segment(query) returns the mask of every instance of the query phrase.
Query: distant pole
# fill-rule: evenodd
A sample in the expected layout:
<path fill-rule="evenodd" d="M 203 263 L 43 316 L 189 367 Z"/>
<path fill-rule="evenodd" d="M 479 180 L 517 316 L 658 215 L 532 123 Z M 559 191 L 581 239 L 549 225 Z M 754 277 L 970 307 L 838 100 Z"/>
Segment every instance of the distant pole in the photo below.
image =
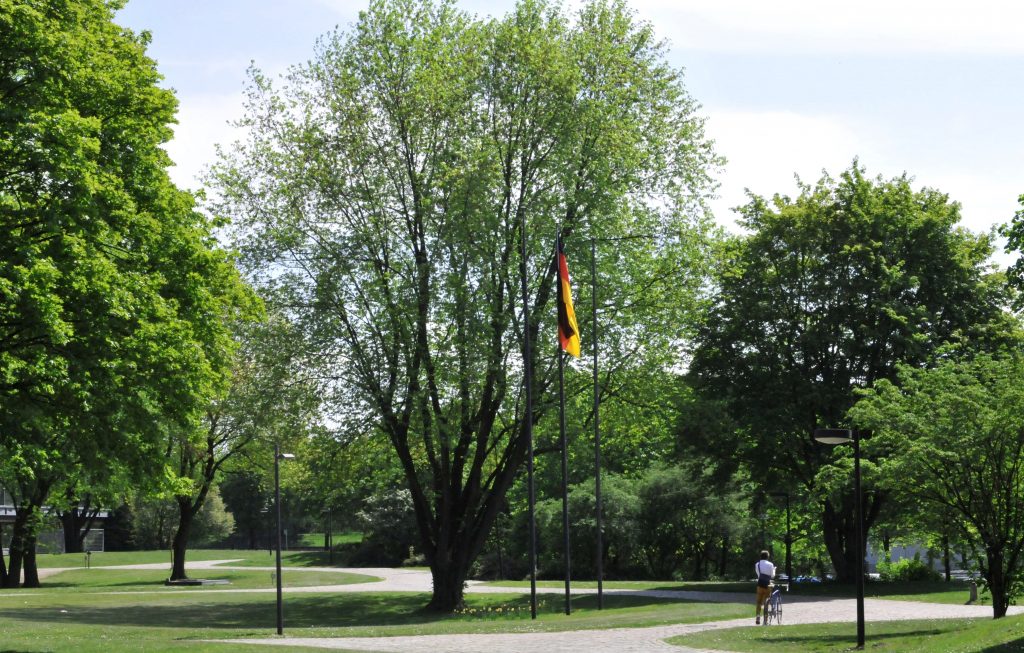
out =
<path fill-rule="evenodd" d="M 860 442 L 861 430 L 854 429 L 816 428 L 813 433 L 814 440 L 821 443 L 830 445 L 852 443 L 854 456 L 854 487 L 855 495 L 857 551 L 856 595 L 857 629 L 857 649 L 863 649 L 865 644 L 864 574 L 865 544 L 863 533 L 863 514 L 861 480 L 860 463 Z"/>
<path fill-rule="evenodd" d="M 565 615 L 571 615 L 571 564 L 567 474 L 568 474 L 564 389 L 564 361 L 565 357 L 559 340 L 556 344 L 556 354 L 558 362 L 559 394 L 559 415 L 562 483 L 563 523 L 563 556 L 565 579 Z M 556 274 L 558 300 L 560 305 L 566 301 L 563 295 L 564 287 L 559 278 L 559 274 Z M 556 236 L 554 261 L 557 267 L 559 264 L 560 242 L 560 225 Z"/>
<path fill-rule="evenodd" d="M 791 549 L 792 545 L 791 517 L 790 508 L 790 496 L 788 492 L 785 494 L 786 504 L 786 537 L 785 541 L 786 547 L 786 564 L 787 582 L 792 583 Z"/>
<path fill-rule="evenodd" d="M 860 449 L 860 429 L 852 429 L 853 440 L 855 471 L 856 519 L 857 549 L 858 558 L 857 569 L 857 649 L 863 649 L 865 645 L 865 615 L 864 596 L 865 592 L 864 577 L 865 543 L 863 533 L 863 503 L 861 482 Z"/>
<path fill-rule="evenodd" d="M 279 474 L 280 460 L 281 456 L 279 443 L 275 443 L 274 454 L 274 477 L 276 525 L 276 626 L 278 635 L 283 635 L 283 603 L 281 570 L 282 572 L 281 554 L 282 542 L 281 538 L 282 526 Z"/>
<path fill-rule="evenodd" d="M 786 517 L 786 532 L 785 536 L 786 554 L 786 561 L 785 559 L 787 581 L 792 583 L 791 550 L 792 539 L 791 532 L 790 492 L 774 492 L 770 495 L 785 499 Z"/>
<path fill-rule="evenodd" d="M 527 440 L 528 500 L 529 526 L 528 530 L 531 595 L 531 618 L 536 620 L 537 612 L 536 575 L 537 560 L 534 471 L 534 451 L 532 421 L 533 411 L 532 355 L 530 337 L 530 320 L 527 272 L 527 256 L 525 211 L 520 214 L 521 244 L 521 256 L 520 271 L 523 306 L 523 352 L 525 408 L 523 431 Z"/>
<path fill-rule="evenodd" d="M 600 395 L 599 390 L 597 297 L 596 266 L 596 239 L 591 238 L 591 270 L 592 292 L 592 309 L 593 369 L 593 409 L 594 431 L 595 475 L 596 554 L 598 591 L 598 610 L 603 609 L 603 557 L 602 524 L 601 471 L 601 462 L 599 416 Z"/>

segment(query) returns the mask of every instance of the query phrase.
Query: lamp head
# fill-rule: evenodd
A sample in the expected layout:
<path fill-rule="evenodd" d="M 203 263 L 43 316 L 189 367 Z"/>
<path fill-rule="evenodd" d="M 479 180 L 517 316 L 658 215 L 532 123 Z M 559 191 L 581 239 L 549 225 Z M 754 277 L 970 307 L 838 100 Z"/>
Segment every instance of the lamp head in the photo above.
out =
<path fill-rule="evenodd" d="M 813 430 L 813 439 L 820 443 L 833 445 L 846 443 L 850 442 L 854 439 L 854 435 L 852 429 L 842 429 L 821 428 Z"/>

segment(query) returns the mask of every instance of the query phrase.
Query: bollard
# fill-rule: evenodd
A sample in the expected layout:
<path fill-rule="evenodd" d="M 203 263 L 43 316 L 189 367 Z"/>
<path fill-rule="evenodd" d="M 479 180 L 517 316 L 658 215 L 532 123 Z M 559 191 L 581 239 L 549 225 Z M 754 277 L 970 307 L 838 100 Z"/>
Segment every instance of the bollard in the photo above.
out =
<path fill-rule="evenodd" d="M 978 599 L 978 593 L 977 584 L 974 580 L 969 583 L 969 599 L 968 604 L 975 603 Z"/>

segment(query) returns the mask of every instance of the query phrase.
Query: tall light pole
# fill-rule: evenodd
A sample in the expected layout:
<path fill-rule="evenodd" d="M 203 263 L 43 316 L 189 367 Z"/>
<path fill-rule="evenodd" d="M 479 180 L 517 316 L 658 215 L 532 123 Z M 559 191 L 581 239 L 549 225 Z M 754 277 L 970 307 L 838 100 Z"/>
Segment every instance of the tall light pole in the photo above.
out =
<path fill-rule="evenodd" d="M 785 498 L 786 514 L 786 533 L 785 537 L 786 553 L 785 563 L 786 567 L 787 582 L 792 583 L 791 550 L 792 539 L 791 534 L 790 503 L 790 496 L 788 492 L 774 492 L 772 496 Z"/>
<path fill-rule="evenodd" d="M 860 467 L 860 432 L 856 429 L 824 429 L 814 429 L 814 439 L 820 443 L 833 445 L 852 442 L 854 451 L 854 470 L 856 518 L 857 555 L 858 555 L 856 580 L 857 596 L 857 649 L 863 649 L 865 644 L 864 591 L 864 571 L 863 566 L 865 556 L 863 530 L 863 516 Z"/>
<path fill-rule="evenodd" d="M 275 443 L 274 456 L 274 480 L 276 515 L 276 601 L 277 635 L 283 635 L 283 614 L 281 564 L 281 556 L 282 542 L 281 537 L 282 529 L 279 473 L 280 459 L 293 459 L 295 455 L 287 453 L 281 453 L 279 443 Z"/>

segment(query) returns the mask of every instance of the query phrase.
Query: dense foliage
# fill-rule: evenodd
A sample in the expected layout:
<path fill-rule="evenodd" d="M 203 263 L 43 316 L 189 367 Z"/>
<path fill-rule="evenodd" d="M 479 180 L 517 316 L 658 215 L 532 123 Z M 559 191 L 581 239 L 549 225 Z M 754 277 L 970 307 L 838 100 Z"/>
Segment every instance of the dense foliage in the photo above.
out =
<path fill-rule="evenodd" d="M 893 488 L 922 498 L 934 510 L 944 513 L 978 554 L 980 570 L 991 594 L 995 618 L 1005 616 L 1008 605 L 1024 592 L 1022 557 L 1024 553 L 1024 389 L 1019 381 L 1024 373 L 1024 361 L 1018 353 L 969 357 L 951 356 L 929 369 L 901 368 L 896 382 L 880 381 L 851 411 L 852 418 L 875 430 L 876 445 L 888 449 L 887 464 L 893 467 L 889 476 Z"/>
<path fill-rule="evenodd" d="M 979 347 L 1000 341 L 1008 332 L 1002 310 L 1007 298 L 999 278 L 987 276 L 987 260 L 993 249 L 988 236 L 977 236 L 957 226 L 960 207 L 935 189 L 912 190 L 910 178 L 870 179 L 857 162 L 836 179 L 826 175 L 813 186 L 802 185 L 797 199 L 777 196 L 770 201 L 756 196 L 741 210 L 743 226 L 750 231 L 731 242 L 718 275 L 718 293 L 699 334 L 690 377 L 703 398 L 725 409 L 738 428 L 729 431 L 694 429 L 695 445 L 714 451 L 720 465 L 745 468 L 767 491 L 792 490 L 823 494 L 822 534 L 839 577 L 850 581 L 859 571 L 854 504 L 849 470 L 829 473 L 825 466 L 837 456 L 849 456 L 847 447 L 835 451 L 812 440 L 814 428 L 843 426 L 857 390 L 894 377 L 899 364 L 924 365 L 944 341 L 967 339 Z M 866 494 L 864 537 L 887 501 L 885 490 Z M 822 472 L 834 482 L 820 486 Z"/>
<path fill-rule="evenodd" d="M 25 585 L 35 585 L 34 544 L 40 508 L 52 493 L 64 494 L 68 484 L 101 485 L 111 478 L 130 479 L 140 486 L 163 477 L 161 452 L 164 438 L 171 430 L 191 430 L 209 400 L 225 385 L 232 344 L 223 322 L 244 295 L 235 268 L 210 237 L 211 225 L 193 208 L 193 198 L 171 185 L 165 169 L 170 163 L 160 145 L 170 138 L 176 103 L 172 92 L 157 87 L 161 77 L 145 52 L 148 36 L 134 34 L 113 24 L 112 15 L 121 3 L 98 0 L 39 2 L 4 0 L 0 4 L 0 242 L 0 483 L 13 494 L 17 509 L 8 574 L 0 572 L 6 586 L 17 585 L 24 561 Z"/>
<path fill-rule="evenodd" d="M 554 4 L 525 0 L 501 20 L 475 20 L 445 1 L 376 0 L 349 31 L 328 34 L 310 63 L 293 69 L 281 91 L 255 71 L 246 120 L 250 135 L 216 167 L 212 181 L 223 200 L 214 209 L 234 222 L 248 272 L 298 323 L 344 437 L 386 437 L 395 453 L 413 502 L 423 552 L 434 574 L 432 607 L 448 611 L 461 604 L 463 583 L 521 469 L 527 451 L 520 361 L 525 337 L 534 342 L 537 403 L 529 421 L 538 422 L 550 411 L 552 370 L 545 352 L 554 351 L 553 245 L 558 224 L 572 260 L 586 260 L 586 239 L 642 235 L 635 240 L 600 240 L 604 342 L 608 345 L 607 367 L 661 367 L 679 361 L 672 346 L 684 334 L 704 283 L 708 221 L 703 204 L 712 187 L 708 172 L 718 163 L 678 72 L 669 67 L 649 25 L 638 24 L 622 2 L 596 0 L 571 17 Z M 525 272 L 532 320 L 523 324 L 519 271 Z"/>

